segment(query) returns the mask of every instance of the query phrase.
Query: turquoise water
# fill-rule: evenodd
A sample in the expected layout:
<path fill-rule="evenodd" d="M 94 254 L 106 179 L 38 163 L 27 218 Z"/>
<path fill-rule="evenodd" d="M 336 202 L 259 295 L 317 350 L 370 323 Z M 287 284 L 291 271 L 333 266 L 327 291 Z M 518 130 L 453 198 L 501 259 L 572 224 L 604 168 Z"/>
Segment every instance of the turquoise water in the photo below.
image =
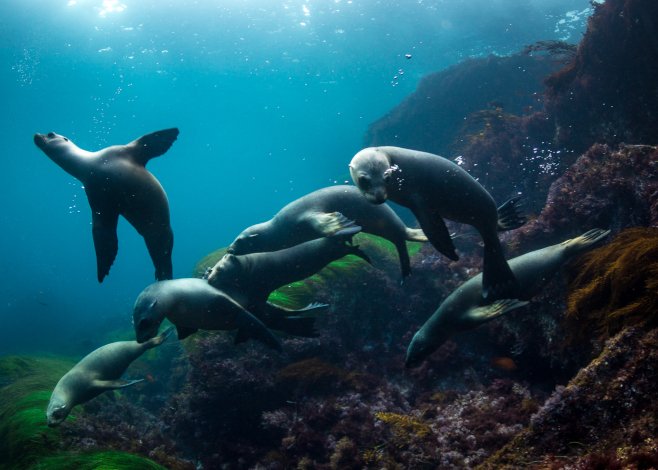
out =
<path fill-rule="evenodd" d="M 55 132 L 66 136 L 82 148 L 93 152 L 109 145 L 124 144 L 159 128 L 178 127 L 181 135 L 169 151 L 147 165 L 168 192 L 174 236 L 174 278 L 188 277 L 199 258 L 229 243 L 246 227 L 268 219 L 287 203 L 311 191 L 348 180 L 347 163 L 360 148 L 368 126 L 414 90 L 421 77 L 469 57 L 511 54 L 538 40 L 557 39 L 578 42 L 591 9 L 587 0 L 539 1 L 298 1 L 165 2 L 80 0 L 34 1 L 2 1 L 0 86 L 2 90 L 3 183 L 0 187 L 2 230 L 0 282 L 0 354 L 42 351 L 67 352 L 73 343 L 119 328 L 128 328 L 134 299 L 153 280 L 153 267 L 142 238 L 121 218 L 119 224 L 119 252 L 109 275 L 101 285 L 97 281 L 89 205 L 80 183 L 47 158 L 32 142 L 33 133 Z"/>

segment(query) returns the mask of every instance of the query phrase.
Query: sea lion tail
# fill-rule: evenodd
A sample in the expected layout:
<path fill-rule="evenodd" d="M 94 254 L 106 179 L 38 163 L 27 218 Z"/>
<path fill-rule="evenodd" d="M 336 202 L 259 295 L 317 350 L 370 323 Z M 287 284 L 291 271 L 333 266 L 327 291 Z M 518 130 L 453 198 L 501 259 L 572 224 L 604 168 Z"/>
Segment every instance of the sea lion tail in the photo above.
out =
<path fill-rule="evenodd" d="M 405 240 L 409 241 L 422 242 L 428 242 L 428 238 L 424 233 L 422 229 L 412 229 L 407 227 L 405 230 Z"/>
<path fill-rule="evenodd" d="M 316 317 L 308 316 L 304 317 L 294 316 L 290 317 L 284 317 L 278 322 L 277 329 L 294 336 L 310 338 L 315 338 L 321 335 L 314 329 Z"/>
<path fill-rule="evenodd" d="M 565 247 L 565 255 L 568 257 L 581 254 L 590 249 L 595 243 L 608 236 L 611 230 L 593 229 L 576 238 L 568 240 L 562 243 Z"/>
<path fill-rule="evenodd" d="M 525 224 L 527 219 L 523 213 L 523 204 L 519 195 L 518 197 L 511 198 L 498 208 L 498 231 L 502 232 L 518 228 Z"/>

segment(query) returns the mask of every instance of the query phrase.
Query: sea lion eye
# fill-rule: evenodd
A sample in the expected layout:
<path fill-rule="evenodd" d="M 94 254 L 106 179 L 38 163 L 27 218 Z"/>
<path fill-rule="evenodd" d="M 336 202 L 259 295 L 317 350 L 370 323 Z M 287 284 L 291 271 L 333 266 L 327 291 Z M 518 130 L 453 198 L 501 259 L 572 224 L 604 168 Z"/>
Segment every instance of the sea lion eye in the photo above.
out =
<path fill-rule="evenodd" d="M 60 419 L 62 416 L 62 410 L 60 409 L 56 409 L 53 414 L 56 419 Z"/>
<path fill-rule="evenodd" d="M 362 175 L 358 177 L 358 182 L 359 186 L 363 189 L 369 189 L 371 185 L 371 181 L 370 180 L 367 176 L 363 175 Z"/>
<path fill-rule="evenodd" d="M 48 132 L 48 136 L 49 138 L 53 138 L 55 137 L 55 133 L 54 132 L 50 132 L 49 134 Z"/>
<path fill-rule="evenodd" d="M 391 183 L 392 179 L 391 174 L 389 173 L 385 173 L 384 176 L 384 182 L 387 186 L 388 185 Z"/>
<path fill-rule="evenodd" d="M 67 142 L 69 141 L 69 139 L 65 137 L 63 137 L 63 140 Z"/>

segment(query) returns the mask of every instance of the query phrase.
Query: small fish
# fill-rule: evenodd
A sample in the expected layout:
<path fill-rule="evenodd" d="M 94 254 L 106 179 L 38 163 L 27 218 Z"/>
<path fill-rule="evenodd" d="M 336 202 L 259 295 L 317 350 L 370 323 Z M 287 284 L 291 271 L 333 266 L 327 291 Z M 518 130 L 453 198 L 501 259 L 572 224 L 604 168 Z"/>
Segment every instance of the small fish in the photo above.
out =
<path fill-rule="evenodd" d="M 40 301 L 39 300 L 39 304 L 44 306 L 48 306 L 48 304 L 44 303 Z"/>
<path fill-rule="evenodd" d="M 148 373 L 145 377 L 148 382 L 150 383 L 154 383 L 155 381 L 155 379 L 149 374 Z"/>
<path fill-rule="evenodd" d="M 405 57 L 406 59 L 410 59 L 412 58 L 411 54 L 406 54 Z"/>
<path fill-rule="evenodd" d="M 517 369 L 517 366 L 513 359 L 506 357 L 498 357 L 490 359 L 490 365 L 495 368 L 509 372 Z"/>

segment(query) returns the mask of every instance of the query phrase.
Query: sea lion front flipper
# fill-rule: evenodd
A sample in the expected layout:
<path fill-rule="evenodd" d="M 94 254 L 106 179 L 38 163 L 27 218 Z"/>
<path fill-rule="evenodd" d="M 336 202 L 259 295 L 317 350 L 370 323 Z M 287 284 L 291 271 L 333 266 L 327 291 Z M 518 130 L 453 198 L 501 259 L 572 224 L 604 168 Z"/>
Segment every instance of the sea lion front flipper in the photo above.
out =
<path fill-rule="evenodd" d="M 263 343 L 269 347 L 282 353 L 283 348 L 279 341 L 273 333 L 259 320 L 246 310 L 242 309 L 237 315 L 238 330 L 235 341 L 242 341 L 242 337 L 253 338 Z"/>
<path fill-rule="evenodd" d="M 148 233 L 144 234 L 144 239 L 155 268 L 155 278 L 159 281 L 173 279 L 173 270 L 171 257 L 173 248 L 173 231 L 168 227 L 163 227 L 161 231 Z"/>
<path fill-rule="evenodd" d="M 97 276 L 100 284 L 109 272 L 118 251 L 118 245 L 117 228 L 119 213 L 106 210 L 99 211 L 94 209 L 96 205 L 90 201 L 90 205 L 92 209 L 92 232 L 97 260 Z"/>
<path fill-rule="evenodd" d="M 470 310 L 467 315 L 470 320 L 479 324 L 487 322 L 492 320 L 514 309 L 522 307 L 528 304 L 529 302 L 516 299 L 503 299 L 486 306 L 475 308 Z"/>
<path fill-rule="evenodd" d="M 198 328 L 189 328 L 176 326 L 177 336 L 179 340 L 182 340 L 194 334 L 198 331 Z"/>
<path fill-rule="evenodd" d="M 317 213 L 309 217 L 308 219 L 313 229 L 322 237 L 341 236 L 349 236 L 358 233 L 361 229 L 361 227 L 356 225 L 354 221 L 348 219 L 339 212 L 334 212 L 332 213 Z"/>
<path fill-rule="evenodd" d="M 127 381 L 121 380 L 109 380 L 105 381 L 101 380 L 96 380 L 92 381 L 92 387 L 100 391 L 114 390 L 124 388 L 135 384 L 144 381 L 144 379 L 140 379 L 138 380 Z"/>
<path fill-rule="evenodd" d="M 439 214 L 430 214 L 423 210 L 418 210 L 414 208 L 412 211 L 418 220 L 424 234 L 436 250 L 453 261 L 457 261 L 460 257 L 455 253 L 456 249 L 452 241 L 451 236 L 443 219 Z"/>
<path fill-rule="evenodd" d="M 498 231 L 501 232 L 515 229 L 520 227 L 526 223 L 527 219 L 523 213 L 523 203 L 519 202 L 522 198 L 518 196 L 510 199 L 498 208 Z"/>
<path fill-rule="evenodd" d="M 143 136 L 130 143 L 125 146 L 135 161 L 140 163 L 145 166 L 150 159 L 160 156 L 167 152 L 177 138 L 179 131 L 177 128 L 171 128 L 154 132 Z"/>

